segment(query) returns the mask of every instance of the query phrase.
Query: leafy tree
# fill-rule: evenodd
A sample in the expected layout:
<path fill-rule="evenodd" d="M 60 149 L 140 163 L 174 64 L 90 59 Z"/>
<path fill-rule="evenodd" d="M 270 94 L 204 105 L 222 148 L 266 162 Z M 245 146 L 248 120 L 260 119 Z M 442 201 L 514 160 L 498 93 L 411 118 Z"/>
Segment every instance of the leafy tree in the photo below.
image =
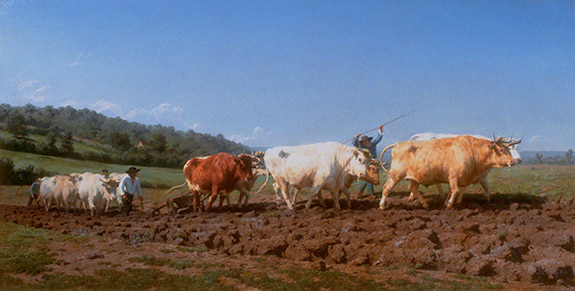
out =
<path fill-rule="evenodd" d="M 73 140 L 73 136 L 71 132 L 69 132 L 64 136 L 63 137 L 61 143 L 62 153 L 67 156 L 71 155 L 74 153 Z"/>
<path fill-rule="evenodd" d="M 0 185 L 7 185 L 11 184 L 11 180 L 14 174 L 14 163 L 11 159 L 5 158 L 0 158 Z"/>
<path fill-rule="evenodd" d="M 124 152 L 128 150 L 133 147 L 132 146 L 128 134 L 119 132 L 115 131 L 117 132 L 112 132 L 109 137 L 110 143 L 110 145 L 114 148 Z"/>
<path fill-rule="evenodd" d="M 26 127 L 26 123 L 25 118 L 22 114 L 17 113 L 13 113 L 8 117 L 6 122 L 7 130 L 10 134 L 11 134 L 16 138 L 20 139 L 25 137 L 28 135 L 28 131 Z"/>
<path fill-rule="evenodd" d="M 152 150 L 162 153 L 166 151 L 167 147 L 167 140 L 165 135 L 161 133 L 155 133 L 152 137 L 150 144 Z"/>
<path fill-rule="evenodd" d="M 41 150 L 42 152 L 42 154 L 49 155 L 58 155 L 59 151 L 57 147 L 56 148 L 57 135 L 54 133 L 50 133 L 48 136 L 48 140 L 46 144 L 44 144 Z"/>

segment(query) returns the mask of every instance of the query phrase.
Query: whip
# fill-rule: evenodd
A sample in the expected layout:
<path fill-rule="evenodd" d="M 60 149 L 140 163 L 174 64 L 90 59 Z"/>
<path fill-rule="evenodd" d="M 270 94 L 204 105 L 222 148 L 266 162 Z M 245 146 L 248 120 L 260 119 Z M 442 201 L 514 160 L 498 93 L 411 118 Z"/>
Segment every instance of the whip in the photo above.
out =
<path fill-rule="evenodd" d="M 379 128 L 390 124 L 413 113 L 416 110 L 413 110 L 396 118 L 383 124 L 379 126 L 361 133 L 359 134 L 362 135 L 363 135 L 370 132 L 375 130 Z M 343 143 L 343 144 L 347 143 L 354 139 L 355 138 L 352 138 L 348 140 L 344 142 Z"/>

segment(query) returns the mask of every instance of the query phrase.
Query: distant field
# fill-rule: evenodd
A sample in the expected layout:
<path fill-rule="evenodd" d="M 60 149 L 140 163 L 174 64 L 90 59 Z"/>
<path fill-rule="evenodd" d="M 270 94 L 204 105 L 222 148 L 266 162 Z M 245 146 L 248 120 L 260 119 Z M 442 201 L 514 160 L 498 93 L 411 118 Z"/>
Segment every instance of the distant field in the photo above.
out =
<path fill-rule="evenodd" d="M 89 161 L 85 161 L 33 154 L 1 150 L 0 148 L 0 157 L 9 158 L 13 160 L 16 168 L 22 168 L 31 165 L 37 168 L 41 168 L 54 173 L 64 175 L 71 173 L 81 173 L 88 172 L 101 173 L 102 169 L 108 169 L 110 173 L 114 172 L 123 173 L 131 166 L 127 165 L 121 165 L 111 164 Z M 142 169 L 138 175 L 139 179 L 157 187 L 167 186 L 171 186 L 183 183 L 184 179 L 182 170 L 178 169 L 172 169 L 153 167 L 137 167 Z"/>
<path fill-rule="evenodd" d="M 89 144 L 75 140 L 73 140 L 74 151 L 82 154 L 90 152 L 100 154 L 105 152 L 102 148 L 110 147 L 108 145 L 104 145 L 99 148 Z M 35 145 L 37 147 L 44 143 L 48 142 L 48 137 L 43 135 L 34 134 L 30 134 L 27 138 L 31 140 Z M 0 138 L 8 140 L 14 137 L 5 130 L 0 130 Z M 60 140 L 56 143 L 59 148 L 60 144 Z"/>

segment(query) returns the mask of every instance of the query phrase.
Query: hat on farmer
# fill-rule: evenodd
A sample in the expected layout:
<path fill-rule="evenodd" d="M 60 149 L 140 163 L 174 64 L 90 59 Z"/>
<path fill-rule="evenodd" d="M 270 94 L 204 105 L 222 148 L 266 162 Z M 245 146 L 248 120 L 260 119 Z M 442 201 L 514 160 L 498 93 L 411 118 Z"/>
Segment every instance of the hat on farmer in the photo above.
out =
<path fill-rule="evenodd" d="M 373 138 L 374 137 L 368 137 L 364 135 L 364 137 L 363 135 L 360 140 L 361 142 L 370 141 L 370 143 Z"/>
<path fill-rule="evenodd" d="M 131 167 L 125 172 L 129 173 L 134 172 L 138 172 L 141 170 L 136 168 L 136 167 Z"/>

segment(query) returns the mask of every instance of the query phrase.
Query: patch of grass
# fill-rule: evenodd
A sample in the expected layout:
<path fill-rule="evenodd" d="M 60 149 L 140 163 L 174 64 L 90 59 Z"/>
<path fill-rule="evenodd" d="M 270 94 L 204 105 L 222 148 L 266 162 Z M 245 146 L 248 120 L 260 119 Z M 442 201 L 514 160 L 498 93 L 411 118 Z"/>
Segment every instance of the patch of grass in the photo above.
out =
<path fill-rule="evenodd" d="M 194 265 L 192 261 L 188 260 L 173 260 L 162 258 L 157 258 L 151 254 L 150 256 L 146 256 L 135 258 L 129 258 L 129 262 L 137 262 L 152 266 L 168 266 L 172 268 L 180 270 L 192 267 Z"/>
<path fill-rule="evenodd" d="M 3 273 L 7 272 L 18 273 L 25 273 L 33 275 L 42 273 L 50 269 L 46 266 L 53 263 L 56 260 L 48 253 L 44 250 L 32 250 L 15 248 L 17 249 L 0 250 L 0 272 Z"/>
<path fill-rule="evenodd" d="M 178 251 L 185 252 L 196 253 L 200 253 L 208 251 L 208 248 L 206 247 L 187 247 L 179 246 L 176 248 Z"/>

